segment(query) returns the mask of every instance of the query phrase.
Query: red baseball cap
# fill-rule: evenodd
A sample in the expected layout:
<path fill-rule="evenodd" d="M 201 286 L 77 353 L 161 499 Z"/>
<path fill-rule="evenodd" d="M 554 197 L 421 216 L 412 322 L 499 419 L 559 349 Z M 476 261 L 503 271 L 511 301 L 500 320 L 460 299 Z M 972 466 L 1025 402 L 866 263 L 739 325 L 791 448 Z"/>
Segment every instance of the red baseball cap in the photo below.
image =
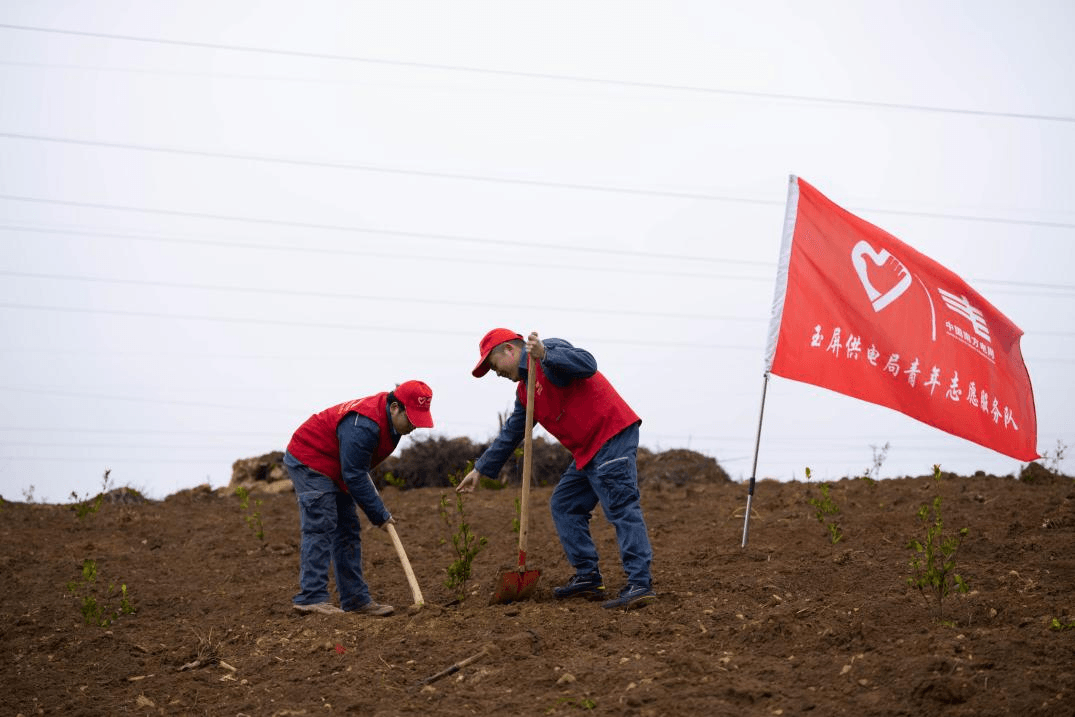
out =
<path fill-rule="evenodd" d="M 479 346 L 481 358 L 473 370 L 472 375 L 479 378 L 485 375 L 489 370 L 487 359 L 491 351 L 497 346 L 501 344 L 515 339 L 522 340 L 523 336 L 509 329 L 503 328 L 495 328 L 487 333 L 481 340 Z"/>
<path fill-rule="evenodd" d="M 393 392 L 395 396 L 402 404 L 410 422 L 417 428 L 432 428 L 434 424 L 430 410 L 432 395 L 432 390 L 427 384 L 416 380 L 410 380 L 396 386 Z"/>

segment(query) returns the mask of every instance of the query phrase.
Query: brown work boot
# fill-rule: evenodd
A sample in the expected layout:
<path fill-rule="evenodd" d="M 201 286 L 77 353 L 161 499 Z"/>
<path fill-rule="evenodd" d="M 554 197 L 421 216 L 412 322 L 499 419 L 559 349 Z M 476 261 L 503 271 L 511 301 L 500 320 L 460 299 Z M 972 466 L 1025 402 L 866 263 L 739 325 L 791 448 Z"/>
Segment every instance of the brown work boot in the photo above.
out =
<path fill-rule="evenodd" d="M 376 601 L 372 600 L 361 607 L 356 608 L 350 612 L 355 612 L 373 616 L 390 616 L 394 611 L 394 607 L 389 605 L 377 603 Z"/>
<path fill-rule="evenodd" d="M 293 609 L 298 612 L 306 614 L 310 613 L 331 614 L 339 614 L 345 611 L 328 602 L 312 604 L 293 604 Z"/>

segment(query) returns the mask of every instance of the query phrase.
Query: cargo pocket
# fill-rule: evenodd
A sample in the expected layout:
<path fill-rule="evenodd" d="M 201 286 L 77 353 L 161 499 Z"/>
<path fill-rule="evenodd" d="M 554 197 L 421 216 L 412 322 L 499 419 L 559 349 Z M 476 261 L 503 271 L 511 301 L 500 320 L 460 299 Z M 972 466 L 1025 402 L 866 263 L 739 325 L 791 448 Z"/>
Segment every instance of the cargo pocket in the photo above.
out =
<path fill-rule="evenodd" d="M 616 511 L 640 498 L 635 471 L 630 470 L 632 466 L 629 458 L 624 457 L 611 460 L 598 466 L 597 471 L 599 481 L 607 496 L 609 511 Z"/>
<path fill-rule="evenodd" d="M 335 494 L 330 492 L 310 491 L 301 493 L 297 497 L 301 510 L 301 532 L 317 534 L 333 532 L 336 527 Z"/>

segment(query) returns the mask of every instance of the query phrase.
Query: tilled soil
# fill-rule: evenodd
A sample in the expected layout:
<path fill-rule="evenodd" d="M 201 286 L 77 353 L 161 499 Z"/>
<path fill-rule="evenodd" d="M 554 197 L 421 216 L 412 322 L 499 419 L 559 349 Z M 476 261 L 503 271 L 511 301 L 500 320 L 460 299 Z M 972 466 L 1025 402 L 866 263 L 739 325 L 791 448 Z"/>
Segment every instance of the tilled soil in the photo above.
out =
<path fill-rule="evenodd" d="M 488 605 L 499 568 L 516 560 L 514 489 L 481 491 L 465 498 L 465 516 L 475 534 L 488 539 L 460 602 L 445 585 L 453 530 L 440 513 L 444 497 L 453 527 L 459 527 L 454 493 L 436 488 L 383 491 L 427 603 L 417 610 L 388 534 L 364 524 L 364 564 L 375 598 L 398 607 L 394 616 L 297 615 L 289 603 L 297 588 L 299 531 L 294 495 L 253 494 L 245 510 L 237 496 L 203 487 L 142 504 L 107 503 L 80 518 L 70 505 L 0 504 L 4 585 L 0 605 L 5 715 L 399 715 L 572 715 L 1075 715 L 1075 481 L 1040 470 L 1031 481 L 981 475 L 838 481 L 829 490 L 840 541 L 815 516 L 824 497 L 818 484 L 758 482 L 748 546 L 740 548 L 747 488 L 731 482 L 644 482 L 643 504 L 655 552 L 656 604 L 631 612 L 605 610 L 596 602 L 554 600 L 550 589 L 570 576 L 548 514 L 549 487 L 534 489 L 530 527 L 529 566 L 543 571 L 534 599 L 511 605 Z M 931 601 L 908 585 L 911 540 L 926 538 L 926 526 L 915 514 L 941 496 L 945 537 L 968 531 L 953 560 L 971 591 Z M 613 533 L 600 513 L 593 523 L 610 594 L 623 584 Z M 87 624 L 82 613 L 92 597 L 110 625 Z M 428 681 L 463 660 L 476 657 L 460 670 Z M 123 613 L 122 584 L 134 614 Z M 97 568 L 92 582 L 83 566 Z"/>

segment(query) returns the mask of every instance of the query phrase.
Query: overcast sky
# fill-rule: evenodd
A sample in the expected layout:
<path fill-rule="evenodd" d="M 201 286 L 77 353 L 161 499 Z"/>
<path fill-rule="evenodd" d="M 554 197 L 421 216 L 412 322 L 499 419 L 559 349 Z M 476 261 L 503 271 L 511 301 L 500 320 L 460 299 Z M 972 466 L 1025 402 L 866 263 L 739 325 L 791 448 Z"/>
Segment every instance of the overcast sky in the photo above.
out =
<path fill-rule="evenodd" d="M 600 368 L 643 418 L 641 442 L 653 451 L 687 447 L 713 457 L 735 478 L 750 477 L 761 398 L 764 350 L 790 174 L 958 273 L 1026 332 L 1021 345 L 1036 394 L 1040 450 L 1075 445 L 1075 180 L 1074 6 L 1069 0 L 1021 2 L 403 2 L 73 2 L 4 0 L 0 7 L 0 482 L 3 499 L 59 502 L 99 491 L 103 472 L 156 498 L 202 483 L 227 485 L 233 460 L 284 449 L 294 429 L 314 411 L 419 378 L 434 389 L 434 435 L 489 440 L 513 399 L 513 387 L 497 377 L 471 378 L 480 336 L 496 325 L 563 338 L 594 353 Z M 886 409 L 774 376 L 767 397 L 757 477 L 834 479 L 863 473 L 888 443 L 881 475 L 921 475 L 937 462 L 947 471 L 1013 474 L 1020 463 Z"/>

